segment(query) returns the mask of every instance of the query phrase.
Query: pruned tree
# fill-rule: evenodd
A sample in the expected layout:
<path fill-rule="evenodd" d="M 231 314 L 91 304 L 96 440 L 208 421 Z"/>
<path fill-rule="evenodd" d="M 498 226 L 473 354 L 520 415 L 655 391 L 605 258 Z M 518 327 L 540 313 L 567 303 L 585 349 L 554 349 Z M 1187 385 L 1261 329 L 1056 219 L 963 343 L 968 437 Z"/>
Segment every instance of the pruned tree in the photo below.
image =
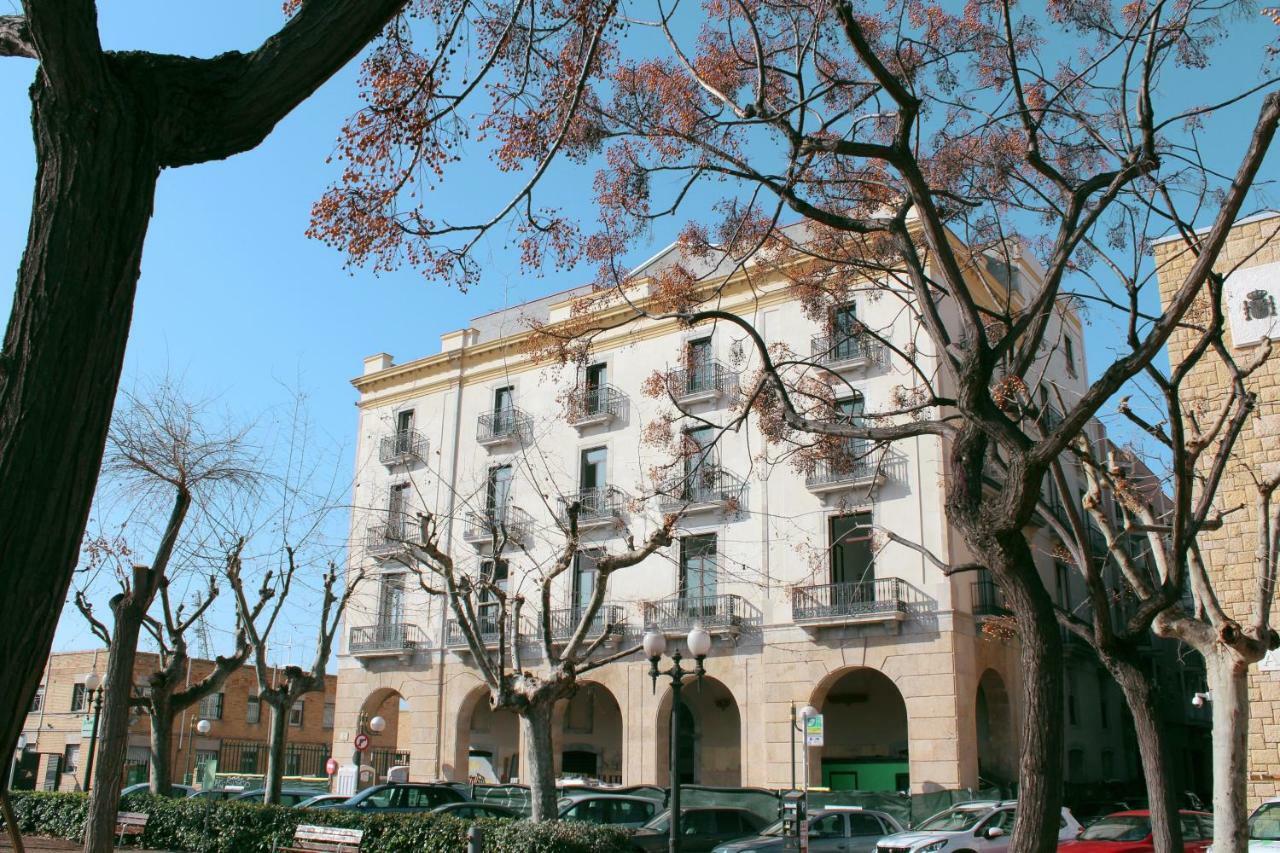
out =
<path fill-rule="evenodd" d="M 106 51 L 100 43 L 95 0 L 24 0 L 21 15 L 0 15 L 0 56 L 31 58 L 38 63 L 31 91 L 37 170 L 30 226 L 0 360 L 0 577 L 7 592 L 0 602 L 0 653 L 7 660 L 0 691 L 13 700 L 0 707 L 0 749 L 11 754 L 40 675 L 75 567 L 99 471 L 128 336 L 144 241 L 160 170 L 223 159 L 256 147 L 289 112 L 353 57 L 405 6 L 405 0 L 301 0 L 288 23 L 254 50 L 203 59 L 140 51 Z"/>
<path fill-rule="evenodd" d="M 936 436 L 947 456 L 946 514 L 975 561 L 992 572 L 1017 620 L 1024 686 L 1019 818 L 1011 841 L 1014 853 L 1055 848 L 1062 779 L 1062 651 L 1053 599 L 1038 572 L 1027 532 L 1053 466 L 1094 418 L 1144 376 L 1207 282 L 1233 222 L 1245 211 L 1280 118 L 1280 101 L 1262 49 L 1237 88 L 1208 105 L 1191 101 L 1178 76 L 1200 74 L 1233 48 L 1230 16 L 1248 6 L 1207 0 L 1057 3 L 1021 13 L 1010 0 L 967 4 L 962 11 L 914 0 L 874 9 L 847 0 L 710 2 L 697 11 L 675 2 L 631 13 L 613 1 L 542 6 L 457 3 L 431 10 L 426 39 L 398 29 L 379 49 L 386 74 L 368 81 L 370 106 L 351 120 L 342 153 L 350 167 L 314 209 L 313 233 L 345 250 L 351 261 L 386 268 L 408 260 L 466 286 L 480 271 L 469 250 L 491 229 L 514 223 L 527 264 L 595 262 L 601 289 L 547 336 L 568 358 L 595 334 L 646 315 L 726 324 L 753 346 L 764 367 L 739 416 L 758 411 L 776 438 L 852 439 L 880 447 L 914 436 Z M 908 378 L 893 404 L 853 424 L 799 387 L 815 360 L 778 355 L 743 314 L 717 310 L 729 286 L 744 280 L 750 289 L 781 281 L 818 316 L 854 290 L 897 301 L 913 332 L 909 345 L 877 329 L 849 330 L 890 346 L 894 367 Z M 466 105 L 472 92 L 486 93 L 478 128 L 492 136 L 498 163 L 520 175 L 507 203 L 476 222 L 425 210 L 426 187 L 450 179 L 440 141 L 455 142 L 468 131 Z M 1060 321 L 1084 308 L 1118 332 L 1115 357 L 1063 403 L 1059 418 L 1035 422 L 1047 359 L 1065 354 Z M 539 203 L 538 185 L 559 158 L 595 165 L 599 228 Z M 1148 240 L 1164 232 L 1188 234 L 1207 224 L 1159 317 L 1142 308 L 1149 281 Z M 632 275 L 624 257 L 651 234 L 655 220 L 687 215 L 673 262 Z M 1214 152 L 1200 148 L 1201 133 L 1227 105 L 1258 101 L 1257 119 L 1246 133 L 1213 132 Z M 468 39 L 478 45 L 475 62 L 444 62 Z M 1017 282 L 1032 255 L 1041 268 Z M 779 224 L 784 213 L 802 217 L 792 229 Z"/>
<path fill-rule="evenodd" d="M 336 563 L 330 563 L 323 576 L 318 616 L 316 648 L 312 664 L 307 670 L 292 664 L 273 670 L 268 661 L 269 644 L 284 606 L 288 601 L 299 571 L 298 548 L 284 545 L 284 568 L 277 574 L 269 571 L 264 574 L 254 606 L 246 593 L 242 562 L 237 559 L 228 565 L 228 580 L 235 597 L 239 627 L 245 633 L 252 648 L 259 700 L 271 708 L 267 764 L 264 785 L 264 804 L 278 804 L 280 795 L 290 710 L 304 694 L 325 691 L 327 665 L 333 649 L 333 641 L 348 602 L 358 587 L 362 573 L 348 577 L 345 588 L 339 589 L 339 571 Z"/>

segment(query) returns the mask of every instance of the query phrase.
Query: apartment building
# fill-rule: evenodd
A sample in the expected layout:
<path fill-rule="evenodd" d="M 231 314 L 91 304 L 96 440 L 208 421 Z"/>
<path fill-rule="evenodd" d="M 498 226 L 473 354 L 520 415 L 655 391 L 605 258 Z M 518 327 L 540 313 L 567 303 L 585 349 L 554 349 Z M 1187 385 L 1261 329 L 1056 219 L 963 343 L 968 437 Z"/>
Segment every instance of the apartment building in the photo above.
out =
<path fill-rule="evenodd" d="M 1220 507 L 1237 507 L 1218 529 L 1200 534 L 1204 562 L 1214 578 L 1216 595 L 1227 614 L 1247 625 L 1258 592 L 1253 550 L 1258 534 L 1258 521 L 1250 474 L 1276 462 L 1275 438 L 1280 414 L 1280 364 L 1274 355 L 1248 379 L 1247 388 L 1257 394 L 1255 412 L 1242 431 L 1218 494 Z M 1280 292 L 1280 212 L 1271 211 L 1239 221 L 1233 226 L 1219 260 L 1217 271 L 1228 274 L 1225 285 L 1226 342 L 1240 361 L 1247 361 L 1263 341 L 1280 339 L 1276 307 Z M 1250 672 L 1249 806 L 1280 794 L 1280 656 L 1272 654 Z M 1232 379 L 1216 359 L 1209 358 L 1196 367 L 1182 384 L 1188 400 L 1204 400 L 1212 411 L 1214 401 L 1224 399 Z M 1194 261 L 1176 238 L 1158 241 L 1153 248 L 1162 299 L 1168 299 Z M 1181 362 L 1195 342 L 1192 331 L 1180 327 L 1168 343 L 1172 363 Z"/>
<path fill-rule="evenodd" d="M 394 739 L 416 779 L 518 779 L 522 736 L 511 712 L 493 711 L 466 644 L 442 597 L 425 594 L 402 545 L 406 523 L 424 510 L 440 518 L 443 548 L 460 564 L 505 580 L 508 592 L 533 592 L 531 574 L 564 542 L 555 517 L 578 500 L 585 551 L 556 586 L 552 632 L 567 633 L 596 582 L 589 549 L 616 547 L 623 528 L 642 538 L 666 512 L 683 511 L 676 543 L 610 579 L 608 610 L 630 644 L 650 625 L 676 638 L 701 623 L 715 638 L 701 687 L 686 690 L 679 747 L 682 779 L 709 785 L 789 786 L 792 779 L 792 707 L 816 706 L 826 717 L 825 744 L 810 751 L 810 782 L 838 789 L 933 791 L 1015 780 L 1022 714 L 1016 641 L 990 635 L 983 624 L 1005 612 L 992 581 L 974 574 L 945 574 L 915 549 L 875 536 L 865 525 L 886 527 L 954 565 L 968 560 L 961 537 L 946 521 L 947 448 L 938 437 L 912 437 L 865 458 L 859 452 L 803 470 L 771 451 L 754 420 L 693 457 L 706 476 L 654 474 L 664 458 L 646 438 L 672 409 L 669 398 L 645 396 L 655 378 L 705 425 L 727 424 L 759 363 L 752 345 L 729 323 L 685 327 L 672 320 L 637 319 L 596 338 L 586 365 L 559 369 L 528 355 L 529 323 L 565 321 L 588 291 L 578 288 L 484 316 L 442 336 L 440 352 L 399 364 L 387 353 L 369 357 L 357 379 L 359 417 L 350 568 L 365 577 L 350 607 L 339 660 L 335 754 L 345 755 L 361 719 L 393 704 L 402 709 Z M 809 357 L 849 384 L 838 405 L 848 418 L 873 417 L 919 381 L 897 354 L 854 331 L 861 324 L 916 356 L 924 372 L 942 368 L 900 301 L 858 291 L 823 323 L 811 320 L 782 276 L 727 276 L 717 306 L 750 319 L 768 342 Z M 558 770 L 625 784 L 667 784 L 670 690 L 650 683 L 648 662 L 638 656 L 592 671 L 554 720 Z M 1118 690 L 1078 644 L 1069 643 L 1066 769 L 1071 783 L 1128 782 L 1140 777 Z M 1067 312 L 1057 319 L 1041 359 L 1046 386 L 1068 403 L 1083 390 L 1087 372 L 1081 322 Z M 1005 293 L 1042 272 L 1029 256 L 1010 267 L 975 254 L 974 291 Z M 1065 605 L 1084 600 L 1079 579 L 1056 560 L 1043 521 L 1034 529 L 1037 566 Z M 512 541 L 505 554 L 489 554 L 493 519 L 500 518 Z M 640 269 L 641 287 L 676 256 L 672 247 Z M 695 424 L 677 423 L 700 448 L 705 435 Z"/>
<path fill-rule="evenodd" d="M 21 790 L 84 790 L 95 717 L 95 695 L 85 687 L 90 672 L 101 676 L 106 670 L 106 649 L 52 654 L 22 730 L 26 742 L 14 771 L 14 788 Z M 203 772 L 251 776 L 265 772 L 270 709 L 259 702 L 256 675 L 250 666 L 231 674 L 220 690 L 174 720 L 172 768 L 174 782 L 189 781 L 199 767 Z M 325 693 L 308 694 L 294 707 L 289 720 L 286 775 L 322 776 L 331 750 L 337 676 L 328 676 Z M 125 784 L 149 779 L 150 721 L 144 711 L 131 716 Z M 155 653 L 139 652 L 134 671 L 135 691 L 144 692 L 148 676 L 159 667 Z M 190 680 L 197 681 L 213 670 L 213 662 L 195 658 L 190 665 Z M 200 720 L 210 721 L 210 731 L 204 736 L 195 729 Z"/>

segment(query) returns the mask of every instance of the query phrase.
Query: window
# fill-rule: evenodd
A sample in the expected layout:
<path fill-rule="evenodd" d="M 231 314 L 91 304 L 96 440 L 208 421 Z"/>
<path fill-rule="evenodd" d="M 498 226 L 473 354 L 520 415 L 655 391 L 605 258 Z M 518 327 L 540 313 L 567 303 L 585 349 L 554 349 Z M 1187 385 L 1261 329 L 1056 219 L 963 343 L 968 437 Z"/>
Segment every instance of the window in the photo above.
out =
<path fill-rule="evenodd" d="M 289 726 L 300 727 L 303 725 L 304 710 L 304 701 L 300 699 L 293 704 L 290 710 L 289 717 Z"/>
<path fill-rule="evenodd" d="M 336 709 L 335 703 L 327 702 L 323 708 L 322 726 L 326 729 L 330 729 L 334 728 L 335 713 Z"/>
<path fill-rule="evenodd" d="M 683 537 L 680 541 L 681 556 L 679 585 L 680 597 L 687 599 L 706 599 L 715 595 L 717 590 L 717 579 L 716 554 L 717 540 L 715 534 L 703 534 Z"/>
<path fill-rule="evenodd" d="M 884 834 L 884 829 L 880 820 L 871 814 L 848 813 L 848 819 L 850 828 L 849 835 L 854 836 L 878 836 Z"/>
<path fill-rule="evenodd" d="M 859 392 L 854 392 L 850 397 L 835 401 L 835 421 L 861 427 L 865 410 L 865 397 Z M 846 470 L 851 471 L 858 465 L 865 464 L 864 459 L 868 454 L 870 448 L 864 439 L 848 438 L 843 441 L 841 458 L 837 461 L 842 467 L 842 474 Z"/>
<path fill-rule="evenodd" d="M 581 498 L 584 512 L 590 513 L 593 509 L 598 511 L 598 501 L 594 495 L 606 487 L 608 451 L 605 447 L 584 449 L 581 453 L 579 487 L 583 494 Z"/>
<path fill-rule="evenodd" d="M 714 454 L 715 430 L 711 427 L 701 427 L 694 429 L 686 430 L 684 434 L 684 485 L 685 493 L 681 497 L 685 500 L 698 501 L 700 493 L 714 486 L 716 477 L 715 473 L 716 469 Z"/>
<path fill-rule="evenodd" d="M 587 609 L 595 590 L 597 575 L 596 562 L 598 558 L 598 552 L 580 551 L 575 555 L 572 593 L 573 599 L 573 609 L 578 611 Z"/>
<path fill-rule="evenodd" d="M 874 557 L 874 546 L 872 538 L 872 515 L 868 512 L 830 517 L 829 523 L 830 543 L 830 578 L 832 584 L 864 584 L 875 579 Z"/>
<path fill-rule="evenodd" d="M 77 772 L 79 764 L 80 744 L 71 744 L 65 746 L 63 758 L 63 772 L 69 773 L 73 773 Z"/>
<path fill-rule="evenodd" d="M 261 717 L 261 708 L 260 697 L 256 694 L 249 694 L 246 700 L 246 723 L 251 724 L 259 724 Z"/>
<path fill-rule="evenodd" d="M 495 589 L 505 592 L 508 588 L 509 576 L 509 563 L 503 559 L 483 560 L 481 564 L 482 587 L 480 593 L 480 603 L 478 616 L 480 634 L 496 634 L 499 628 L 500 604 L 496 599 Z"/>
<path fill-rule="evenodd" d="M 29 711 L 33 713 L 41 710 L 43 706 L 44 696 L 44 685 L 38 686 L 32 701 Z"/>
<path fill-rule="evenodd" d="M 511 385 L 498 388 L 494 390 L 493 435 L 498 436 L 511 435 L 515 430 L 514 389 Z"/>
<path fill-rule="evenodd" d="M 1055 562 L 1055 572 L 1058 602 L 1064 610 L 1070 611 L 1072 607 L 1070 591 L 1070 571 L 1067 566 L 1059 562 Z"/>
<path fill-rule="evenodd" d="M 204 719 L 211 720 L 221 720 L 223 715 L 224 699 L 224 695 L 221 691 L 207 696 L 199 702 L 199 716 Z"/>
<path fill-rule="evenodd" d="M 1067 373 L 1073 378 L 1077 377 L 1074 342 L 1070 336 L 1064 336 L 1063 340 L 1064 350 L 1064 357 Z"/>
<path fill-rule="evenodd" d="M 412 453 L 413 449 L 412 433 L 414 425 L 414 410 L 409 409 L 398 412 L 396 418 L 395 453 L 400 454 Z"/>
<path fill-rule="evenodd" d="M 510 500 L 513 472 L 512 466 L 508 465 L 493 466 L 489 470 L 486 494 L 486 508 L 491 518 L 500 518 Z"/>
<path fill-rule="evenodd" d="M 408 493 L 409 485 L 405 483 L 391 485 L 388 494 L 387 527 L 386 539 L 399 541 L 404 538 L 405 517 L 408 504 Z"/>
<path fill-rule="evenodd" d="M 810 825 L 809 834 L 810 838 L 837 838 L 845 836 L 844 815 L 837 813 L 833 813 L 814 819 Z"/>
<path fill-rule="evenodd" d="M 583 375 L 584 381 L 583 386 L 584 396 L 581 402 L 584 414 L 589 415 L 600 414 L 607 406 L 606 387 L 608 383 L 608 372 L 607 365 L 602 362 L 588 366 L 585 370 Z"/>
<path fill-rule="evenodd" d="M 714 362 L 712 358 L 712 341 L 710 337 L 687 341 L 685 354 L 687 375 L 685 391 L 691 394 L 714 390 L 715 385 Z"/>
<path fill-rule="evenodd" d="M 381 583 L 379 599 L 378 625 L 400 625 L 403 621 L 404 612 L 405 578 L 404 574 L 390 574 L 381 576 Z"/>
<path fill-rule="evenodd" d="M 70 711 L 75 712 L 81 712 L 85 710 L 87 705 L 86 698 L 86 689 L 84 683 L 75 683 L 73 686 Z"/>
<path fill-rule="evenodd" d="M 836 308 L 831 314 L 832 348 L 832 356 L 836 359 L 845 359 L 856 357 L 859 344 L 857 336 L 860 327 L 857 320 L 855 306 L 852 302 Z"/>

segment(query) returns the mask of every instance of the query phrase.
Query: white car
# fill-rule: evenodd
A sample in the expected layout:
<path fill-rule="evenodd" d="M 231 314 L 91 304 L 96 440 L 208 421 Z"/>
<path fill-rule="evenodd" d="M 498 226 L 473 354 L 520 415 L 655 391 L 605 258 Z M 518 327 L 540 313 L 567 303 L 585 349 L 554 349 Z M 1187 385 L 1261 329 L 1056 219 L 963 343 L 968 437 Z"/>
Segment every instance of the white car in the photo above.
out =
<path fill-rule="evenodd" d="M 1248 853 L 1280 853 L 1280 798 L 1271 798 L 1260 804 L 1250 817 L 1248 823 Z M 1212 853 L 1213 847 L 1209 846 L 1205 853 Z"/>
<path fill-rule="evenodd" d="M 987 801 L 961 804 L 931 817 L 913 830 L 882 838 L 877 845 L 877 853 L 998 853 L 1008 848 L 1015 818 L 1016 801 Z M 1075 839 L 1082 828 L 1067 808 L 1062 808 L 1058 838 L 1060 842 Z"/>

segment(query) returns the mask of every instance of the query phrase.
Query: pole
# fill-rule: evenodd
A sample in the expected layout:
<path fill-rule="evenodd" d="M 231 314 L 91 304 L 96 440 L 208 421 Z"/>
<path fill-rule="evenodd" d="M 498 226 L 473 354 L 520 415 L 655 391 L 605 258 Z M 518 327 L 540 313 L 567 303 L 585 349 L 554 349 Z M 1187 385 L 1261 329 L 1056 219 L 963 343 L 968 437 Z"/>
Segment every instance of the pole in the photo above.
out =
<path fill-rule="evenodd" d="M 801 853 L 808 853 L 809 849 L 808 838 L 808 797 L 809 775 L 809 748 L 807 738 L 802 746 L 803 766 L 803 783 L 802 781 L 804 819 L 801 821 L 800 834 L 801 841 L 800 848 Z"/>
<path fill-rule="evenodd" d="M 88 792 L 91 788 L 93 767 L 96 751 L 103 688 L 98 686 L 94 696 L 94 715 L 86 767 L 84 791 Z"/>
<path fill-rule="evenodd" d="M 672 699 L 670 725 L 670 777 L 671 795 L 669 800 L 670 810 L 669 833 L 669 853 L 680 853 L 680 837 L 681 811 L 679 765 L 679 707 L 683 673 L 680 667 L 681 656 L 678 652 L 672 655 L 673 665 L 671 672 L 672 682 Z"/>
<path fill-rule="evenodd" d="M 792 791 L 796 790 L 796 712 L 795 703 L 792 701 L 790 709 L 790 720 L 791 724 L 790 739 L 790 759 L 791 781 L 790 787 Z"/>

